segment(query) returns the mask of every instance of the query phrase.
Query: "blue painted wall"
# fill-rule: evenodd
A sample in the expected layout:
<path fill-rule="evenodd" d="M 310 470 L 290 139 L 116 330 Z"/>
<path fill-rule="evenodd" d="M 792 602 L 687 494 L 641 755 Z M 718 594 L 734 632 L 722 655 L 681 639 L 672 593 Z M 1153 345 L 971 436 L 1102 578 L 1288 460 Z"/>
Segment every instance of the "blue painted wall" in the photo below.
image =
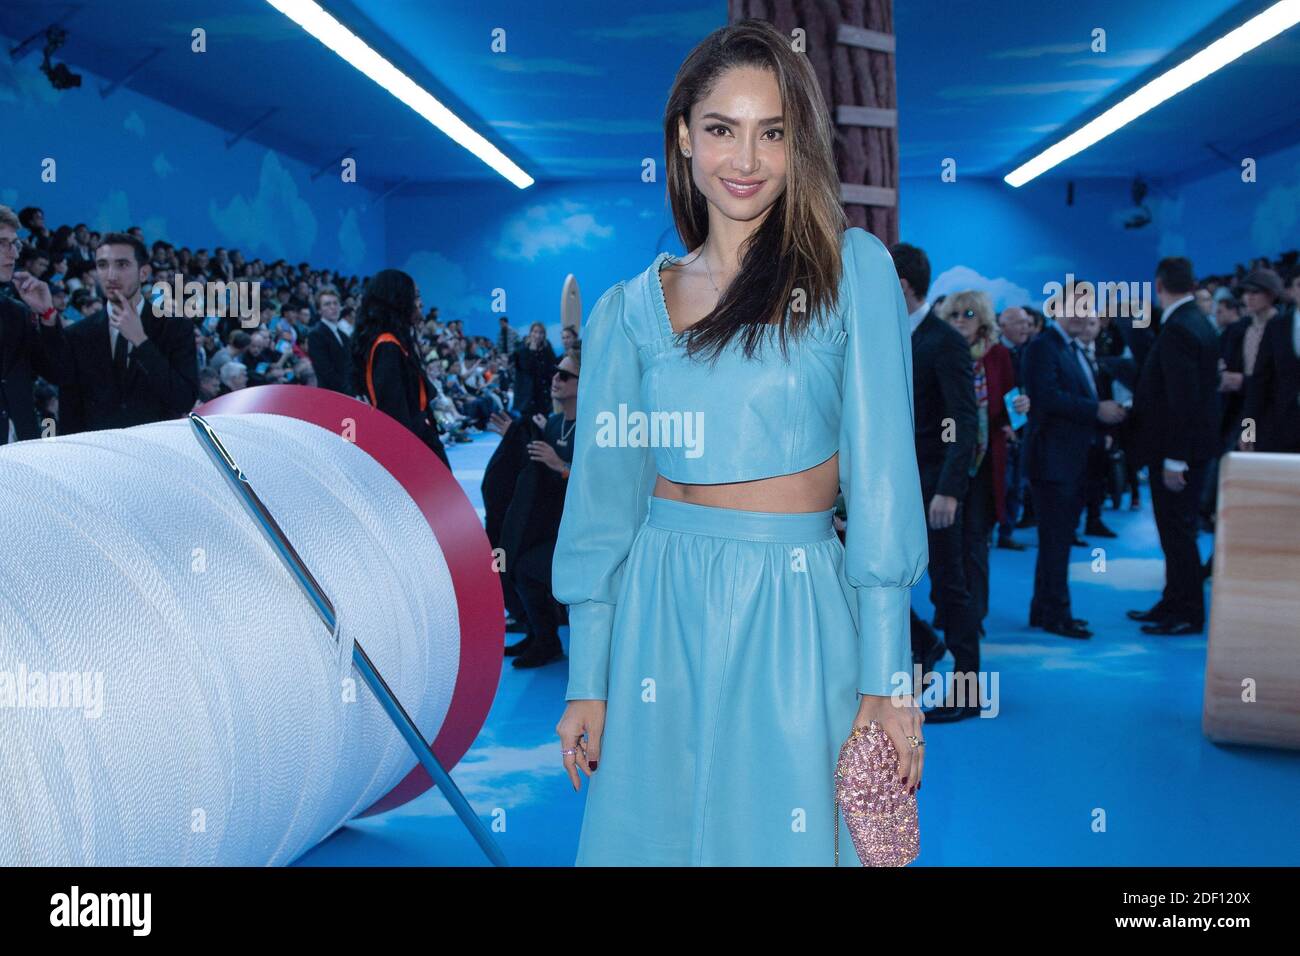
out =
<path fill-rule="evenodd" d="M 900 237 L 927 250 L 933 270 L 933 295 L 974 287 L 989 292 L 998 307 L 1029 302 L 1042 308 L 1044 282 L 1065 282 L 1067 271 L 1090 281 L 1151 281 L 1156 262 L 1164 256 L 1186 255 L 1199 275 L 1224 274 L 1262 254 L 1273 258 L 1300 245 L 1300 144 L 1257 157 L 1256 182 L 1242 182 L 1240 166 L 1226 162 L 1223 171 L 1177 180 L 1151 180 L 1144 204 L 1152 220 L 1140 229 L 1124 227 L 1138 211 L 1132 204 L 1129 179 L 1076 179 L 1073 205 L 1066 206 L 1064 180 L 1041 178 L 1014 190 L 999 179 L 965 177 L 948 184 L 935 177 L 903 179 L 900 189 Z"/>
<path fill-rule="evenodd" d="M 1124 229 L 1123 222 L 1133 213 L 1128 181 L 1082 180 L 1075 183 L 1073 205 L 1067 205 L 1064 181 L 1038 179 L 1015 190 L 1000 179 L 963 177 L 947 184 L 936 177 L 903 179 L 900 189 L 900 239 L 925 248 L 932 264 L 932 296 L 968 289 L 988 291 L 998 309 L 1010 305 L 1033 304 L 1042 309 L 1046 281 L 1065 283 L 1068 272 L 1088 281 L 1150 281 L 1157 257 L 1157 237 L 1152 226 L 1136 230 Z"/>
<path fill-rule="evenodd" d="M 141 225 L 149 242 L 160 238 L 193 248 L 222 245 L 241 249 L 246 257 L 283 258 L 364 275 L 385 265 L 383 208 L 361 184 L 343 184 L 337 170 L 311 181 L 311 169 L 247 139 L 227 149 L 228 133 L 123 87 L 102 99 L 102 78 L 84 72 L 81 88 L 56 92 L 37 68 L 39 56 L 29 55 L 14 64 L 5 50 L 0 50 L 0 111 L 5 123 L 0 150 L 0 202 L 16 209 L 30 204 L 44 208 L 48 227 L 84 221 L 99 231 Z M 42 162 L 46 157 L 56 160 L 57 181 L 41 181 Z"/>
<path fill-rule="evenodd" d="M 494 294 L 504 296 L 504 312 L 517 329 L 539 320 L 548 326 L 553 343 L 559 341 L 561 291 L 567 274 L 575 274 L 581 288 L 584 318 L 604 290 L 647 269 L 658 250 L 682 251 L 673 230 L 662 183 L 643 183 L 635 179 L 627 183 L 542 183 L 521 191 L 505 182 L 399 192 L 388 199 L 387 244 L 391 264 L 414 275 L 426 304 L 438 304 L 441 319 L 463 319 L 467 333 L 496 335 L 501 311 L 492 311 Z"/>
<path fill-rule="evenodd" d="M 1247 265 L 1255 256 L 1266 255 L 1274 259 L 1283 252 L 1300 248 L 1300 142 L 1285 149 L 1256 157 L 1255 182 L 1243 182 L 1241 166 L 1225 161 L 1223 170 L 1175 185 L 1170 196 L 1160 207 L 1156 225 L 1160 231 L 1162 248 L 1190 257 L 1198 272 L 1209 274 L 1231 273 L 1238 262 Z"/>
<path fill-rule="evenodd" d="M 193 246 L 234 245 L 249 255 L 286 258 L 365 274 L 389 265 L 404 268 L 419 280 L 425 302 L 475 333 L 496 334 L 499 300 L 516 328 L 540 319 L 558 340 L 560 292 L 566 274 L 578 277 L 586 311 L 606 288 L 645 269 L 659 250 L 679 251 L 660 182 L 543 183 L 521 192 L 503 181 L 401 189 L 379 202 L 362 184 L 343 184 L 333 169 L 313 182 L 308 166 L 246 139 L 227 150 L 227 132 L 124 88 L 102 99 L 102 79 L 86 72 L 81 89 L 57 93 L 37 70 L 34 55 L 15 64 L 0 50 L 0 107 L 6 120 L 0 156 L 0 201 L 12 206 L 41 205 L 52 225 L 83 220 L 100 230 L 141 224 L 150 240 L 158 237 Z M 938 175 L 906 178 L 901 185 L 901 237 L 928 250 L 934 271 L 934 294 L 972 287 L 986 289 L 998 304 L 1042 303 L 1044 282 L 1063 282 L 1067 272 L 1096 281 L 1148 281 L 1160 255 L 1189 254 L 1199 272 L 1224 272 L 1258 254 L 1275 255 L 1300 243 L 1300 144 L 1258 158 L 1258 182 L 1243 184 L 1237 166 L 1183 181 L 1153 182 L 1147 202 L 1154 221 L 1137 231 L 1123 226 L 1133 213 L 1128 180 L 1077 179 L 1073 206 L 1066 206 L 1064 181 L 1044 178 L 1014 190 L 999 179 L 965 176 L 946 184 Z M 41 162 L 49 156 L 59 163 L 56 183 L 40 182 Z"/>

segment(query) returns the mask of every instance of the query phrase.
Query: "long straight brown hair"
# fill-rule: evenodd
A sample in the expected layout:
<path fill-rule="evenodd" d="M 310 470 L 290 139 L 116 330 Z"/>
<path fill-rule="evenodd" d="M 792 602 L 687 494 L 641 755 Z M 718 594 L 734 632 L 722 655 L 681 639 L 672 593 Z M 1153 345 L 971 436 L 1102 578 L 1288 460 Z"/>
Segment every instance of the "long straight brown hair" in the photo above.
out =
<path fill-rule="evenodd" d="M 787 355 L 787 338 L 801 336 L 815 317 L 836 307 L 841 276 L 841 245 L 846 223 L 832 151 L 833 128 L 826 104 L 808 58 L 792 49 L 792 41 L 766 20 L 749 18 L 716 30 L 695 47 L 678 70 L 665 108 L 664 124 L 667 191 L 677 232 L 687 251 L 698 247 L 708 236 L 708 201 L 692 180 L 690 161 L 678 148 L 678 120 L 689 122 L 694 104 L 707 97 L 723 73 L 737 67 L 757 67 L 774 73 L 782 101 L 787 177 L 784 191 L 739 251 L 739 271 L 712 311 L 686 332 L 686 354 L 716 359 L 736 335 L 742 336 L 744 355 L 750 358 L 761 345 L 769 324 L 777 324 L 782 355 Z"/>

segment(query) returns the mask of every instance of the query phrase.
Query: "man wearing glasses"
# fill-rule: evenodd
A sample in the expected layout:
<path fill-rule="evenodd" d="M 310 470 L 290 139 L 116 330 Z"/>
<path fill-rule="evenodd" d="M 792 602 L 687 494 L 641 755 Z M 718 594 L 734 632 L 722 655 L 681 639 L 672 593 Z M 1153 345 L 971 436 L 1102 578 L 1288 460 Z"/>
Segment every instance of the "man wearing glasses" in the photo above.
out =
<path fill-rule="evenodd" d="M 37 418 L 33 394 L 36 374 L 52 382 L 58 379 L 56 368 L 62 348 L 62 332 L 58 311 L 54 306 L 48 285 L 27 272 L 14 270 L 23 244 L 17 237 L 20 221 L 9 207 L 0 205 L 0 446 L 10 441 L 34 439 L 42 435 L 42 424 Z"/>

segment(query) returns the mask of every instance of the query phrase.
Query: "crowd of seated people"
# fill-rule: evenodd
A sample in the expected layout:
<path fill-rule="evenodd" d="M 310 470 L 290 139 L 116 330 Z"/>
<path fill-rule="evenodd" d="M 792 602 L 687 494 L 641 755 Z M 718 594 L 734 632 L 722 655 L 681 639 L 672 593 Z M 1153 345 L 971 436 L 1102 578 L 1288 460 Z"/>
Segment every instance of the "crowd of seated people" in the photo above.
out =
<path fill-rule="evenodd" d="M 368 278 L 281 259 L 250 258 L 235 248 L 178 246 L 162 237 L 146 237 L 138 225 L 119 233 L 100 232 L 80 223 L 49 228 L 42 209 L 27 206 L 16 215 L 5 209 L 12 222 L 3 240 L 9 268 L 0 274 L 0 296 L 14 320 L 25 307 L 28 321 L 35 326 L 34 309 L 17 287 L 14 276 L 45 284 L 58 327 L 68 333 L 82 323 L 104 322 L 111 312 L 109 291 L 130 293 L 137 303 L 148 300 L 155 282 L 182 289 L 189 283 L 257 283 L 259 306 L 256 315 L 242 315 L 235 309 L 209 309 L 185 320 L 192 326 L 194 368 L 176 341 L 181 326 L 170 327 L 163 350 L 173 401 L 142 405 L 126 418 L 97 416 L 83 408 L 90 394 L 81 382 L 58 383 L 34 370 L 29 417 L 25 385 L 16 401 L 19 429 L 11 427 L 16 411 L 7 408 L 1 441 L 32 436 L 26 419 L 50 423 L 46 433 L 93 427 L 114 427 L 172 416 L 179 396 L 189 394 L 188 407 L 239 389 L 271 383 L 329 388 L 365 400 L 365 390 L 353 371 L 348 343 Z M 539 352 L 536 333 L 522 338 L 503 315 L 498 338 L 465 334 L 461 320 L 441 321 L 435 306 L 414 326 L 413 335 L 428 382 L 430 413 L 443 440 L 462 443 L 487 430 L 493 414 L 518 407 L 514 388 L 522 367 L 529 394 L 544 392 L 556 360 L 549 342 Z M 107 279 L 103 253 L 108 248 L 141 258 Z M 137 353 L 133 340 L 126 349 L 125 366 L 151 359 L 150 349 Z M 576 348 L 576 336 L 569 330 L 565 350 Z M 66 394 L 63 420 L 59 414 L 60 391 Z M 75 397 L 77 415 L 66 415 Z M 126 243 L 106 247 L 109 237 Z"/>

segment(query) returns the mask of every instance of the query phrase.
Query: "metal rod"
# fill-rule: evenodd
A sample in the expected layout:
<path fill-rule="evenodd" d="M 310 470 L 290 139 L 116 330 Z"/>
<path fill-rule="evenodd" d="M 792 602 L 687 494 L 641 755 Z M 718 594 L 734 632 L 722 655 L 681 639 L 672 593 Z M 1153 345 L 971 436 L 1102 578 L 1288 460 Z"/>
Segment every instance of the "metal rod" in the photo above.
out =
<path fill-rule="evenodd" d="M 373 663 L 358 640 L 353 639 L 352 663 L 418 759 L 492 863 L 497 866 L 508 866 L 505 856 L 471 806 L 423 737 L 412 719 Z M 200 443 L 230 484 L 284 564 L 307 596 L 332 635 L 336 636 L 337 616 L 333 605 L 269 511 L 253 490 L 248 480 L 209 424 L 199 415 L 190 412 L 189 418 Z"/>

